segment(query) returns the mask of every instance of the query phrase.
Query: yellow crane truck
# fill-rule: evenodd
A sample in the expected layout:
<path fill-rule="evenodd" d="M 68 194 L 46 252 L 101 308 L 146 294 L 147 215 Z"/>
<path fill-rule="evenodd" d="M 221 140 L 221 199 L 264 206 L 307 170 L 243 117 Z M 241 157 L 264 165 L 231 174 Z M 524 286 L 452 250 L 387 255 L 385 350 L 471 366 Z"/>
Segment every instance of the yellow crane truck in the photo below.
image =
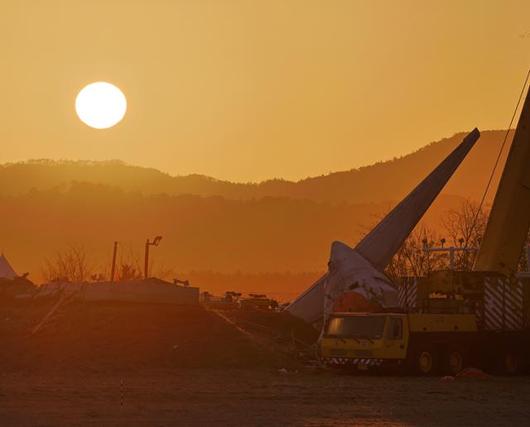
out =
<path fill-rule="evenodd" d="M 330 366 L 360 370 L 376 368 L 387 371 L 399 371 L 422 375 L 454 375 L 466 367 L 477 367 L 490 371 L 513 375 L 524 372 L 530 360 L 530 335 L 528 309 L 530 282 L 523 278 L 512 281 L 502 277 L 485 276 L 479 273 L 446 271 L 437 273 L 414 284 L 416 304 L 410 300 L 408 310 L 379 313 L 333 313 L 326 323 L 320 343 L 320 354 L 323 361 Z M 431 289 L 436 283 L 436 290 Z"/>
<path fill-rule="evenodd" d="M 516 275 L 517 265 L 528 235 L 530 219 L 530 95 L 527 95 L 514 136 L 473 270 L 469 271 L 438 271 L 399 289 L 401 305 L 391 312 L 373 313 L 331 313 L 324 324 L 319 346 L 322 360 L 332 366 L 350 366 L 362 370 L 374 367 L 400 367 L 422 375 L 443 373 L 454 374 L 467 366 L 500 371 L 507 374 L 517 374 L 529 367 L 530 357 L 530 278 Z"/>
<path fill-rule="evenodd" d="M 475 317 L 471 315 L 458 315 L 415 313 L 397 313 L 335 313 L 330 317 L 325 333 L 320 343 L 322 357 L 328 365 L 344 368 L 351 367 L 361 370 L 372 368 L 379 368 L 387 370 L 403 369 L 413 373 L 428 375 L 437 373 L 456 374 L 466 365 L 471 351 L 477 347 L 473 341 L 477 338 L 478 329 Z"/>

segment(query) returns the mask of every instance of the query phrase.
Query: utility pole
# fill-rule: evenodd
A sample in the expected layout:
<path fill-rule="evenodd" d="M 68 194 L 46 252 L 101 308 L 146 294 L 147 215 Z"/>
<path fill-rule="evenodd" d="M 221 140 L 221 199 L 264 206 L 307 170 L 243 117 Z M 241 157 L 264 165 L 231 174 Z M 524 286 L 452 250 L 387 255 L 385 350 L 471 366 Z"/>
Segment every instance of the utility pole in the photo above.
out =
<path fill-rule="evenodd" d="M 117 256 L 118 242 L 116 241 L 115 240 L 114 244 L 112 261 L 111 270 L 111 276 L 110 281 L 113 282 L 114 282 L 115 278 L 115 274 L 116 260 Z"/>
<path fill-rule="evenodd" d="M 154 241 L 149 241 L 151 240 L 147 239 L 145 244 L 144 269 L 144 278 L 146 279 L 148 278 L 149 260 L 149 252 L 150 246 L 158 246 L 162 238 L 162 236 L 157 236 L 152 240 Z"/>

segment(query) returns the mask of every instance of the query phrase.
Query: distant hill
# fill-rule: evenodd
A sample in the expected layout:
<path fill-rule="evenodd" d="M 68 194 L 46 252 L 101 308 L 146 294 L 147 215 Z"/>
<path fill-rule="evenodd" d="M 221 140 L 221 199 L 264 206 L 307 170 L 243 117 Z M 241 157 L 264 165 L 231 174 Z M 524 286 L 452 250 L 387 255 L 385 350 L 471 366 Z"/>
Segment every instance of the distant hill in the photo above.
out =
<path fill-rule="evenodd" d="M 232 284 L 240 290 L 266 292 L 288 299 L 306 287 L 311 280 L 325 270 L 331 241 L 338 239 L 353 245 L 386 212 L 440 162 L 461 139 L 462 134 L 435 143 L 404 157 L 362 168 L 293 182 L 274 180 L 258 184 L 236 184 L 199 176 L 173 177 L 156 170 L 132 166 L 119 162 L 32 161 L 0 166 L 0 247 L 18 273 L 30 272 L 33 279 L 40 282 L 43 261 L 69 245 L 82 245 L 95 270 L 108 274 L 113 241 L 120 241 L 120 255 L 141 268 L 145 238 L 163 235 L 162 244 L 151 252 L 156 275 L 165 270 L 170 277 L 191 278 L 204 288 L 220 292 Z M 442 195 L 427 213 L 425 221 L 436 228 L 448 210 L 458 208 L 465 198 L 478 198 L 483 190 L 503 135 L 501 131 L 486 132 Z"/>
<path fill-rule="evenodd" d="M 35 190 L 19 196 L 0 196 L 0 246 L 18 274 L 30 271 L 34 280 L 41 280 L 41 268 L 45 259 L 53 257 L 56 251 L 65 249 L 68 245 L 83 246 L 91 263 L 98 272 L 108 274 L 113 242 L 120 241 L 120 256 L 142 268 L 144 243 L 146 238 L 162 235 L 163 239 L 159 247 L 152 249 L 152 256 L 156 274 L 167 269 L 182 273 L 179 277 L 193 271 L 207 271 L 224 273 L 301 272 L 318 272 L 326 269 L 330 243 L 337 239 L 353 244 L 391 207 L 392 203 L 354 204 L 346 203 L 334 204 L 304 200 L 268 197 L 252 200 L 232 200 L 217 196 L 205 197 L 193 195 L 145 195 L 96 184 L 81 183 L 72 185 L 68 190 Z M 457 197 L 442 196 L 427 214 L 427 222 L 436 224 L 447 210 L 458 207 L 462 199 Z M 280 283 L 271 281 L 269 290 L 279 291 Z"/>
<path fill-rule="evenodd" d="M 31 190 L 47 190 L 55 188 L 66 188 L 73 182 L 86 182 L 118 187 L 125 191 L 137 191 L 147 195 L 152 194 L 218 196 L 230 199 L 257 199 L 265 197 L 283 197 L 328 202 L 373 203 L 399 199 L 406 194 L 429 172 L 462 140 L 464 134 L 457 134 L 452 137 L 432 143 L 413 153 L 391 160 L 364 167 L 301 180 L 297 182 L 275 179 L 256 184 L 233 183 L 199 175 L 171 176 L 154 169 L 131 166 L 119 161 L 96 162 L 36 160 L 20 163 L 5 164 L 0 167 L 0 195 L 22 195 Z M 447 187 L 444 193 L 469 198 L 479 198 L 483 189 L 504 135 L 504 131 L 485 131 L 475 147 Z"/>

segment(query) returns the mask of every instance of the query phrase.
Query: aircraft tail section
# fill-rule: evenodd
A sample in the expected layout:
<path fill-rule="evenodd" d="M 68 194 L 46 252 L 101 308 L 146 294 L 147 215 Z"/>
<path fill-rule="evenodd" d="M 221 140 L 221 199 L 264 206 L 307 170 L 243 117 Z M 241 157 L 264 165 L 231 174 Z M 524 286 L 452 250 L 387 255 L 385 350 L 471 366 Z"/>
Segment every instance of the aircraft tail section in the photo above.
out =
<path fill-rule="evenodd" d="M 387 265 L 409 235 L 453 174 L 479 138 L 480 132 L 476 128 L 467 135 L 459 146 L 404 199 L 366 236 L 358 244 L 355 249 L 379 271 L 384 271 Z"/>
<path fill-rule="evenodd" d="M 396 301 L 395 289 L 383 273 L 387 265 L 466 156 L 481 135 L 476 128 L 464 138 L 460 145 L 400 203 L 353 249 L 340 242 L 333 242 L 330 256 L 329 271 L 288 306 L 287 311 L 311 324 L 323 318 L 324 312 L 329 313 L 336 299 L 345 291 L 357 292 L 368 299 L 376 300 L 382 308 Z"/>

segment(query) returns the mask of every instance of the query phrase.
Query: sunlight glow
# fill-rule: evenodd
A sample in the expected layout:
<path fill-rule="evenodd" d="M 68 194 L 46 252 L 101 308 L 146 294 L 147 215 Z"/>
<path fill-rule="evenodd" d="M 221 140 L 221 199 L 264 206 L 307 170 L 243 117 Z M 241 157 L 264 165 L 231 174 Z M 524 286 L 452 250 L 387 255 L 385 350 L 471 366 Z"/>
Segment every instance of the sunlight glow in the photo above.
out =
<path fill-rule="evenodd" d="M 75 107 L 77 114 L 81 121 L 92 128 L 101 129 L 109 128 L 114 126 L 122 120 L 125 115 L 127 108 L 127 101 L 125 96 L 119 88 L 107 82 L 94 82 L 84 87 L 79 93 L 76 98 Z"/>

